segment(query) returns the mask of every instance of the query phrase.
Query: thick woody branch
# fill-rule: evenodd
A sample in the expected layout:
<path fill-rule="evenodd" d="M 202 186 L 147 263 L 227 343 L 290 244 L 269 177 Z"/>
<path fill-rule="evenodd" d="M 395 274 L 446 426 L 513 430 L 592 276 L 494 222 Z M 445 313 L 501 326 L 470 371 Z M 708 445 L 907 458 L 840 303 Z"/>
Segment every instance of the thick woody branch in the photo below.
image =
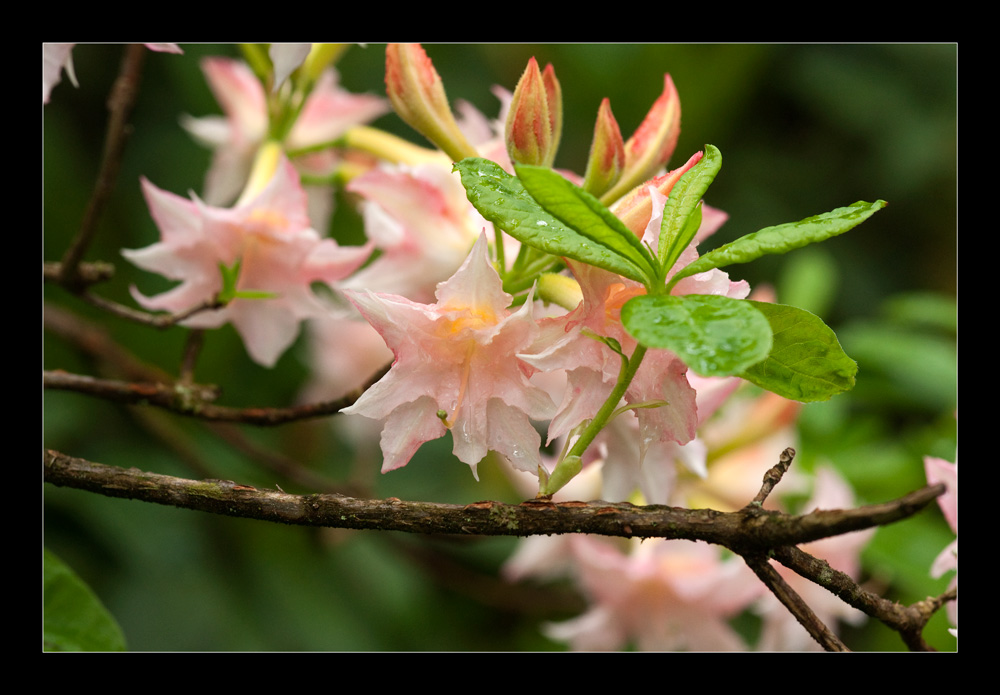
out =
<path fill-rule="evenodd" d="M 107 496 L 138 500 L 225 515 L 295 525 L 437 534 L 526 536 L 544 534 L 584 533 L 611 536 L 694 540 L 721 545 L 742 556 L 752 570 L 820 644 L 829 651 L 848 650 L 769 563 L 770 556 L 896 630 L 912 650 L 927 650 L 921 634 L 928 618 L 948 600 L 955 600 L 954 591 L 907 607 L 890 602 L 862 589 L 848 576 L 793 546 L 800 543 L 889 523 L 914 514 L 946 491 L 942 484 L 923 488 L 888 503 L 849 510 L 821 510 L 798 516 L 761 510 L 759 504 L 789 466 L 795 451 L 786 448 L 778 465 L 767 474 L 760 495 L 743 509 L 735 512 L 683 509 L 658 505 L 638 507 L 628 503 L 527 501 L 516 505 L 487 500 L 466 505 L 359 499 L 336 494 L 291 495 L 280 490 L 264 490 L 223 480 L 190 480 L 90 462 L 50 450 L 42 452 L 46 483 L 90 491 Z"/>
<path fill-rule="evenodd" d="M 841 517 L 849 519 L 847 530 L 872 527 L 910 516 L 944 492 L 944 485 L 923 488 L 892 503 L 850 510 L 817 512 L 799 517 L 775 512 L 720 512 L 708 509 L 684 509 L 659 505 L 639 507 L 628 503 L 527 501 L 517 505 L 491 501 L 457 505 L 389 500 L 365 500 L 330 494 L 296 495 L 218 480 L 196 481 L 95 463 L 49 450 L 43 454 L 46 481 L 56 485 L 86 490 L 112 497 L 120 497 L 227 515 L 297 525 L 404 531 L 418 533 L 526 536 L 540 534 L 587 533 L 610 536 L 696 540 L 722 545 L 744 555 L 845 533 Z"/>

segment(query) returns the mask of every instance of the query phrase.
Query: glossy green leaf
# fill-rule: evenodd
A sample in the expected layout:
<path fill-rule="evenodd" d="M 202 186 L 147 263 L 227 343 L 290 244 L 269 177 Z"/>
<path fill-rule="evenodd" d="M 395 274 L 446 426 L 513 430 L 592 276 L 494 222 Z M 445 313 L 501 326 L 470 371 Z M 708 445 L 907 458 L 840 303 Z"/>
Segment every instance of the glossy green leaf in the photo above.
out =
<path fill-rule="evenodd" d="M 726 376 L 740 373 L 768 356 L 772 343 L 770 324 L 754 303 L 715 295 L 641 295 L 631 299 L 622 308 L 621 316 L 623 325 L 636 340 L 649 347 L 669 349 L 675 353 L 695 372 L 704 376 Z"/>
<path fill-rule="evenodd" d="M 650 282 L 656 278 L 656 262 L 649 250 L 616 216 L 595 197 L 551 169 L 537 166 L 515 165 L 517 175 L 525 189 L 546 211 L 580 234 L 625 258 L 646 273 Z"/>
<path fill-rule="evenodd" d="M 121 651 L 125 649 L 125 642 L 120 627 L 89 588 L 70 568 L 51 552 L 43 549 L 43 649 L 47 651 Z"/>
<path fill-rule="evenodd" d="M 671 190 L 664 208 L 661 224 L 659 256 L 664 273 L 674 266 L 680 256 L 692 241 L 700 225 L 701 219 L 701 201 L 708 188 L 721 168 L 722 159 L 720 151 L 712 145 L 706 145 L 704 155 L 700 161 L 680 178 Z"/>
<path fill-rule="evenodd" d="M 671 280 L 671 284 L 676 283 L 679 279 L 710 270 L 734 264 L 747 263 L 765 255 L 780 254 L 839 235 L 853 228 L 887 205 L 885 201 L 879 200 L 874 203 L 860 201 L 851 205 L 795 222 L 765 228 L 741 238 L 703 255 L 699 259 L 680 270 Z"/>
<path fill-rule="evenodd" d="M 739 376 L 765 389 L 789 399 L 805 402 L 822 401 L 853 388 L 858 366 L 842 349 L 835 333 L 818 317 L 806 311 L 792 306 L 748 301 L 766 318 L 773 333 L 773 345 L 767 358 L 751 366 Z"/>
<path fill-rule="evenodd" d="M 456 163 L 454 168 L 459 172 L 469 200 L 480 213 L 497 227 L 523 243 L 553 255 L 571 258 L 604 269 L 645 284 L 647 280 L 645 272 L 631 260 L 612 249 L 591 239 L 568 226 L 546 210 L 527 192 L 519 179 L 508 174 L 497 163 L 481 158 L 466 158 Z"/>

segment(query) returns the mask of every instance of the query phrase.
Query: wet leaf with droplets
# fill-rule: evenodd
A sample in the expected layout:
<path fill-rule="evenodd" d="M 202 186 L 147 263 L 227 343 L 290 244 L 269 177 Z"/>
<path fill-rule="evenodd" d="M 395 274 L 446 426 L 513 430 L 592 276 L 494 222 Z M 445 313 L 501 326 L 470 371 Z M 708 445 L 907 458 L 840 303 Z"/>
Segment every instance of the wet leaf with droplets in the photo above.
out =
<path fill-rule="evenodd" d="M 622 308 L 621 316 L 623 325 L 634 338 L 647 347 L 669 349 L 694 371 L 703 376 L 726 376 L 738 374 L 768 356 L 772 343 L 771 327 L 764 315 L 750 302 L 714 295 L 640 295 L 629 300 Z"/>
<path fill-rule="evenodd" d="M 523 243 L 553 255 L 570 258 L 604 269 L 645 284 L 647 280 L 644 271 L 631 260 L 612 248 L 594 241 L 569 226 L 547 211 L 526 191 L 518 178 L 507 173 L 495 162 L 479 158 L 466 158 L 455 164 L 455 170 L 459 172 L 469 200 L 480 213 L 497 227 Z"/>

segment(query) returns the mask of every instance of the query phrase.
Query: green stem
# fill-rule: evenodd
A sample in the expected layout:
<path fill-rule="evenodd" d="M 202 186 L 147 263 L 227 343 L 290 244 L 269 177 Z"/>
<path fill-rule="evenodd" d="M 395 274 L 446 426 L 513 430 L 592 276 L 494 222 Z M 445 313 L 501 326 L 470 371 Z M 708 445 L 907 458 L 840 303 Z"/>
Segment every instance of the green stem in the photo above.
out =
<path fill-rule="evenodd" d="M 580 464 L 583 455 L 596 436 L 616 412 L 618 406 L 641 364 L 647 348 L 639 343 L 630 358 L 624 359 L 616 384 L 608 398 L 566 455 L 560 460 L 552 474 L 540 486 L 539 497 L 549 498 L 562 487 L 579 472 Z"/>

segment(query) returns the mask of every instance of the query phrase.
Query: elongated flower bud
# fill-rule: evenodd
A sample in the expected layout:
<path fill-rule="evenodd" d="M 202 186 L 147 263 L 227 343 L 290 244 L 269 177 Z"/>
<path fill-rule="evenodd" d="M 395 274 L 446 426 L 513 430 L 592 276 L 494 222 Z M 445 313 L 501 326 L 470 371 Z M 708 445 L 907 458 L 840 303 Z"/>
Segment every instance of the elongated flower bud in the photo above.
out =
<path fill-rule="evenodd" d="M 387 93 L 395 111 L 404 121 L 444 151 L 455 161 L 479 154 L 460 131 L 449 106 L 442 82 L 431 61 L 420 44 L 389 44 L 386 49 L 386 83 Z"/>
<path fill-rule="evenodd" d="M 680 129 L 680 119 L 681 111 L 679 97 L 670 75 L 666 74 L 664 81 L 664 89 L 661 95 L 653 105 L 642 123 L 625 145 L 626 159 L 625 169 L 617 184 L 602 196 L 602 202 L 608 204 L 620 197 L 640 183 L 654 176 L 658 170 L 666 164 L 675 148 Z"/>
<path fill-rule="evenodd" d="M 561 139 L 563 116 L 562 106 L 561 87 L 556 77 L 554 67 L 548 63 L 542 75 L 546 91 L 549 109 L 549 118 L 552 136 L 551 154 L 553 161 Z"/>
<path fill-rule="evenodd" d="M 512 162 L 542 166 L 551 166 L 558 147 L 562 124 L 561 90 L 553 68 L 550 63 L 542 74 L 536 60 L 532 57 L 513 94 L 506 124 L 505 134 L 508 153 Z"/>
<path fill-rule="evenodd" d="M 620 178 L 626 162 L 625 145 L 618 124 L 611 110 L 609 99 L 605 98 L 600 104 L 583 186 L 591 195 L 599 196 L 612 187 Z"/>

